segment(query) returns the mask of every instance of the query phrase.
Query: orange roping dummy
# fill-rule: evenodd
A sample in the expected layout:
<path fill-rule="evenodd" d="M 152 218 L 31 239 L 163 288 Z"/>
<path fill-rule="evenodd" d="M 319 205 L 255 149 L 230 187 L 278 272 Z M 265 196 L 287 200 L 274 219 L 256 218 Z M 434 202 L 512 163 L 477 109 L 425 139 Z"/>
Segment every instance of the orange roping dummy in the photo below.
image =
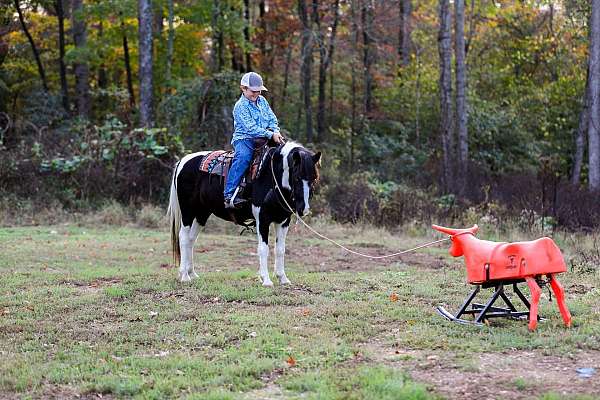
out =
<path fill-rule="evenodd" d="M 470 284 L 478 284 L 498 282 L 520 279 L 524 279 L 528 284 L 531 294 L 531 304 L 529 318 L 529 330 L 535 330 L 537 323 L 537 313 L 541 289 L 536 280 L 546 275 L 557 300 L 558 306 L 564 321 L 568 327 L 571 323 L 571 316 L 565 302 L 564 290 L 555 275 L 566 271 L 566 266 L 560 250 L 551 238 L 545 237 L 533 241 L 509 243 L 503 242 L 495 242 L 477 239 L 474 234 L 479 230 L 477 225 L 467 229 L 455 229 L 432 225 L 432 227 L 440 232 L 450 235 L 452 243 L 449 252 L 454 257 L 464 256 L 467 269 L 467 279 Z"/>

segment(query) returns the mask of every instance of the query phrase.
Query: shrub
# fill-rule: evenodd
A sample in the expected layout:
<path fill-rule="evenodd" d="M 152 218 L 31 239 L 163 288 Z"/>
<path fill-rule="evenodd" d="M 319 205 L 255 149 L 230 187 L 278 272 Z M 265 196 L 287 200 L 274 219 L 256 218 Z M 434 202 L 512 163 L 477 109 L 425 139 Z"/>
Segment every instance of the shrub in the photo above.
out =
<path fill-rule="evenodd" d="M 166 225 L 165 220 L 165 210 L 153 205 L 145 204 L 138 212 L 136 218 L 137 223 L 140 227 L 151 228 L 157 228 L 163 225 Z"/>
<path fill-rule="evenodd" d="M 112 200 L 104 205 L 95 215 L 93 219 L 96 222 L 107 225 L 121 226 L 125 225 L 130 222 L 130 218 L 127 211 L 125 207 L 116 201 Z"/>

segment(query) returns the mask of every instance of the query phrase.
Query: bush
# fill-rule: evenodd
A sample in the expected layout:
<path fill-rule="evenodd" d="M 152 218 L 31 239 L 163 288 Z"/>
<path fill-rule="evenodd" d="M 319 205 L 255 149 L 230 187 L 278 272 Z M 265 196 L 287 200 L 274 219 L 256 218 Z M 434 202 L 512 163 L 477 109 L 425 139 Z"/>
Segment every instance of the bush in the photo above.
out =
<path fill-rule="evenodd" d="M 112 200 L 104 205 L 93 217 L 91 221 L 107 225 L 120 226 L 127 225 L 131 220 L 125 207 L 116 201 Z"/>
<path fill-rule="evenodd" d="M 146 204 L 138 211 L 136 220 L 138 226 L 148 228 L 158 228 L 161 226 L 166 225 L 165 218 L 165 210 L 153 205 Z"/>

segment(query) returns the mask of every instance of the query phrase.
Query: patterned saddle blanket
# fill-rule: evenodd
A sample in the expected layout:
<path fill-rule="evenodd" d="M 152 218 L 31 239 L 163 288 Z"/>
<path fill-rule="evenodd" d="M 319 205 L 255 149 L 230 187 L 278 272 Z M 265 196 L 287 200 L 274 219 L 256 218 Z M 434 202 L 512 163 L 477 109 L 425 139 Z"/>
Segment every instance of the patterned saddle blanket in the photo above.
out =
<path fill-rule="evenodd" d="M 208 153 L 203 159 L 199 169 L 204 172 L 221 177 L 226 180 L 234 155 L 233 151 L 217 150 Z M 266 145 L 254 150 L 253 160 L 245 176 L 247 183 L 253 181 L 256 177 L 265 154 L 268 150 L 268 146 Z"/>

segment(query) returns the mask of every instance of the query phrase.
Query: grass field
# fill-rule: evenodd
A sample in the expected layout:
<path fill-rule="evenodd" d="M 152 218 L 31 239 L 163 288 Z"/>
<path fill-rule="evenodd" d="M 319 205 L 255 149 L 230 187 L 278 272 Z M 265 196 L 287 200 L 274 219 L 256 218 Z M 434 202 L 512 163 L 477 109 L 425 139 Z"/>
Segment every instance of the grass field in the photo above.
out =
<path fill-rule="evenodd" d="M 195 250 L 195 264 L 201 278 L 185 285 L 176 280 L 177 271 L 172 264 L 167 231 L 135 228 L 96 227 L 69 225 L 0 228 L 0 398 L 98 398 L 283 399 L 369 399 L 507 398 L 580 399 L 600 398 L 600 276 L 598 267 L 560 275 L 574 321 L 571 329 L 564 328 L 557 309 L 544 292 L 539 313 L 548 319 L 540 323 L 536 332 L 528 332 L 526 321 L 496 320 L 481 328 L 445 322 L 434 310 L 441 302 L 454 311 L 469 292 L 462 260 L 448 257 L 446 243 L 393 260 L 373 262 L 351 256 L 298 227 L 290 230 L 285 268 L 292 285 L 263 288 L 258 281 L 255 237 L 251 233 L 240 237 L 236 227 L 214 223 L 200 235 Z M 364 252 L 382 254 L 404 249 L 441 236 L 413 236 L 357 227 L 345 227 L 322 223 L 317 226 L 332 237 Z M 568 259 L 573 255 L 569 243 L 581 243 L 585 239 L 570 240 L 557 238 Z M 598 369 L 591 378 L 580 378 L 576 370 L 585 366 Z"/>

